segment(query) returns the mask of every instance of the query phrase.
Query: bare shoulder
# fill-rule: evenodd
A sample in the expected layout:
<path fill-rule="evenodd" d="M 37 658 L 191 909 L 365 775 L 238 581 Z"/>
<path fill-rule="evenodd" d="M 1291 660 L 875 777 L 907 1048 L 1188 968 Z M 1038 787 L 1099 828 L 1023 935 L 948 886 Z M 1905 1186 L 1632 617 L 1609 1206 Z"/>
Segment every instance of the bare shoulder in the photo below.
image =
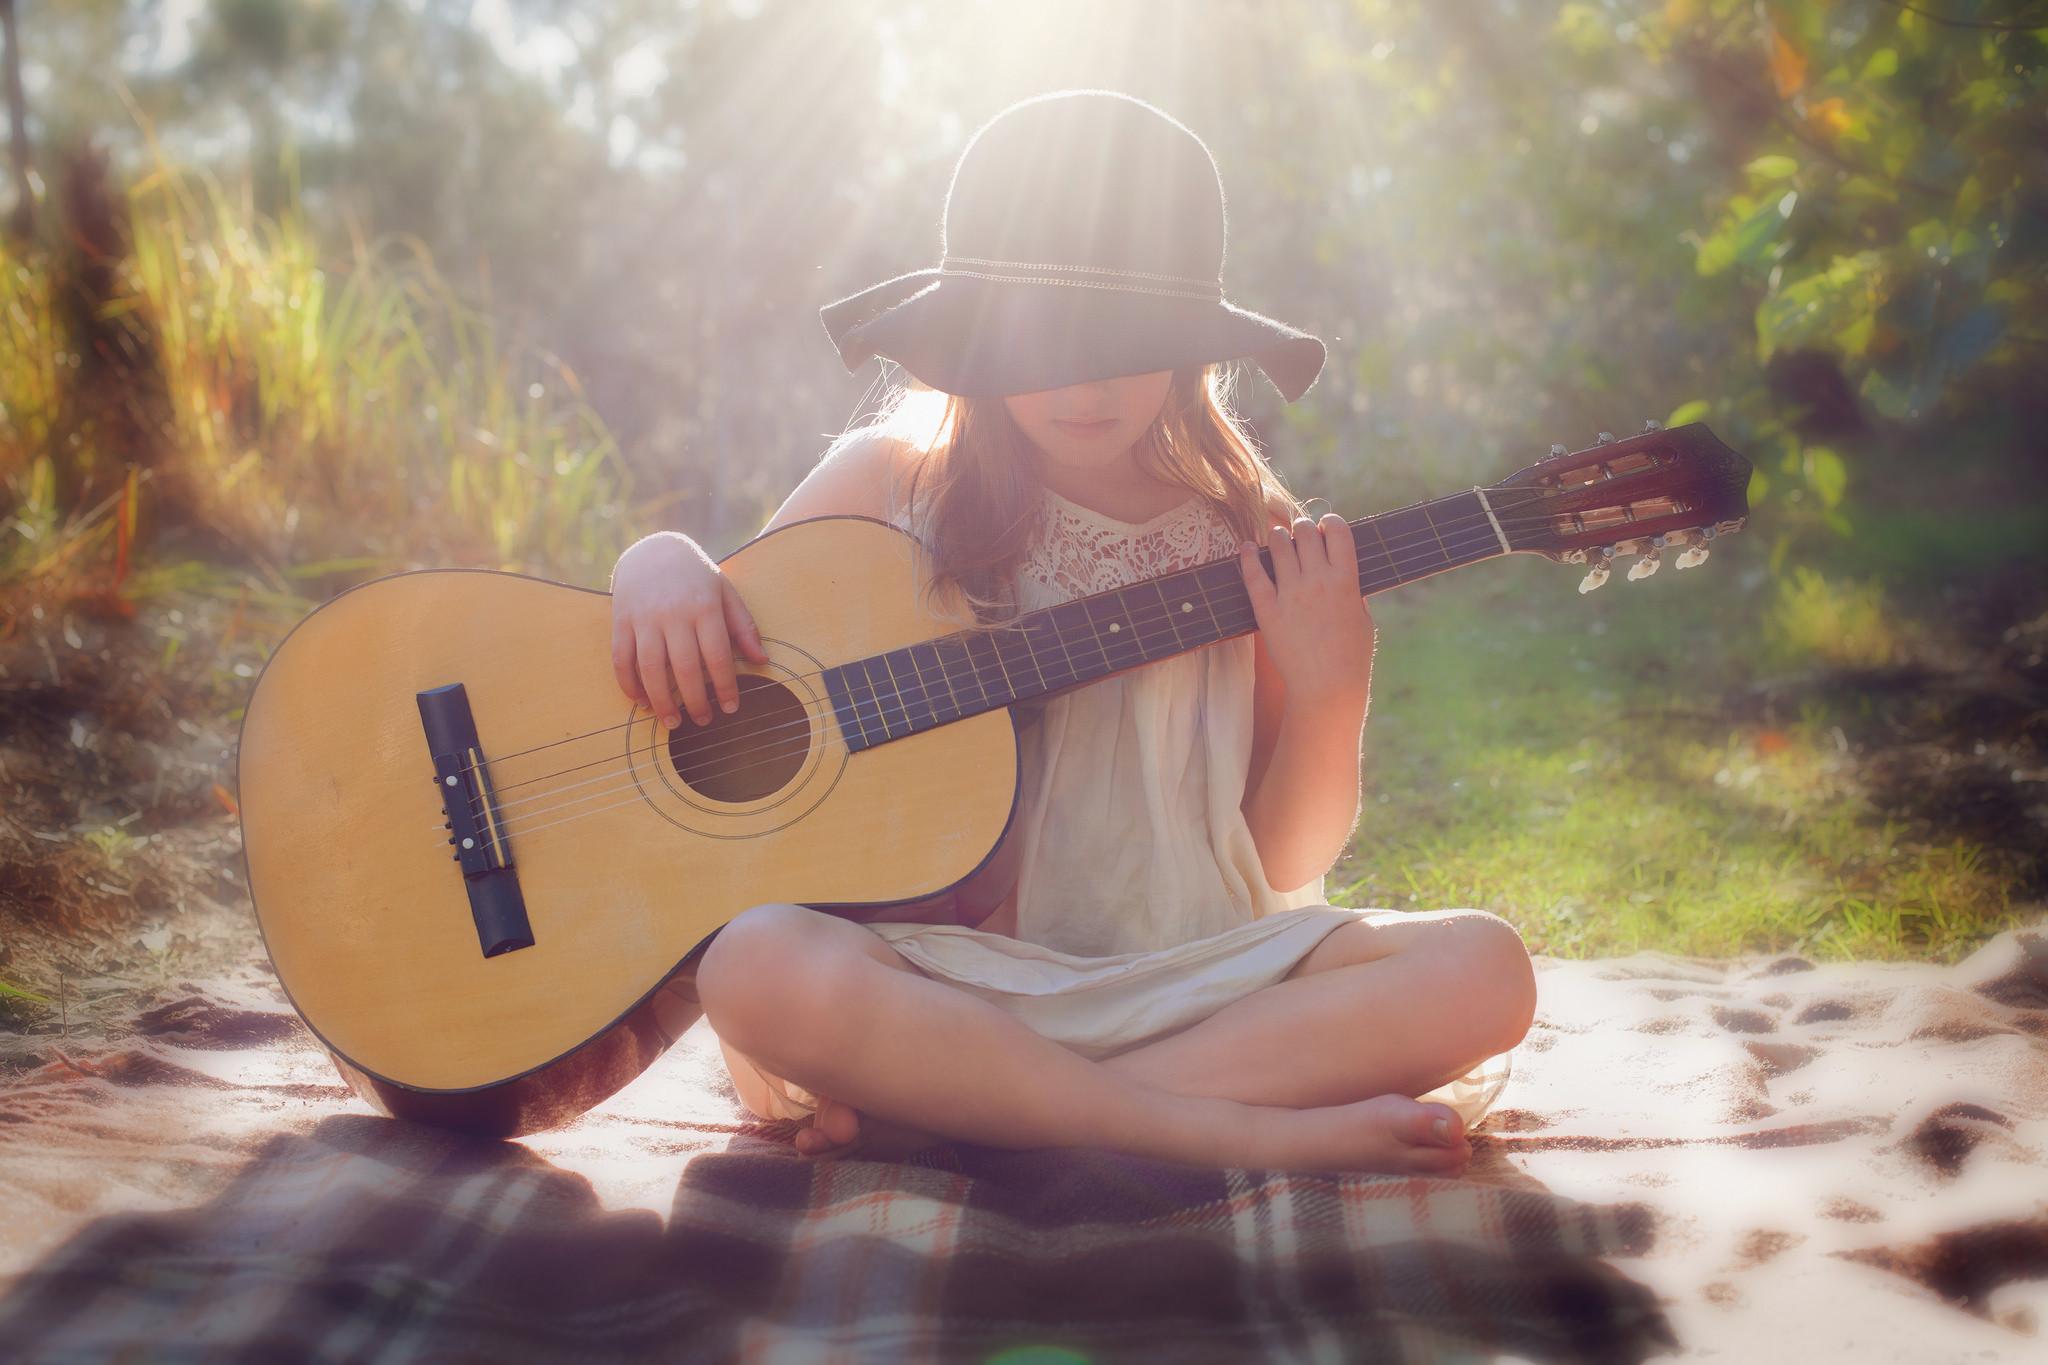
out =
<path fill-rule="evenodd" d="M 842 442 L 835 442 L 772 516 L 763 531 L 808 518 L 835 515 L 854 515 L 886 520 L 891 509 L 891 493 L 909 478 L 916 455 L 903 440 L 871 429 Z"/>

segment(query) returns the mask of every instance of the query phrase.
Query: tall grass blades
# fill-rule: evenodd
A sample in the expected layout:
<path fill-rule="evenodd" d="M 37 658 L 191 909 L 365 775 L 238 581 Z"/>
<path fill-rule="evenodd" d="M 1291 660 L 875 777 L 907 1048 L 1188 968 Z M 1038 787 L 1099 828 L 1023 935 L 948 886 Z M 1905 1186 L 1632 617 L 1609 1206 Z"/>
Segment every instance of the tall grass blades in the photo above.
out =
<path fill-rule="evenodd" d="M 158 517 L 267 568 L 280 588 L 295 564 L 346 577 L 432 563 L 531 568 L 573 578 L 601 577 L 623 540 L 617 518 L 627 473 L 613 441 L 568 370 L 505 342 L 489 317 L 456 294 L 416 241 L 353 237 L 336 262 L 324 252 L 295 197 L 275 219 L 255 216 L 211 176 L 161 163 L 125 191 L 125 248 L 88 316 L 88 339 L 53 291 L 69 280 L 59 251 L 31 247 L 0 259 L 0 479 L 5 479 L 0 572 L 8 581 L 49 571 L 57 540 L 90 541 L 89 557 L 113 546 L 103 524 L 113 507 L 65 506 L 67 490 L 118 487 L 137 463 L 150 465 L 142 522 Z M 81 344 L 118 349 L 129 366 L 146 361 L 149 374 L 124 379 L 122 403 L 148 407 L 119 422 L 77 410 L 83 398 L 105 407 L 113 400 L 75 384 Z"/>

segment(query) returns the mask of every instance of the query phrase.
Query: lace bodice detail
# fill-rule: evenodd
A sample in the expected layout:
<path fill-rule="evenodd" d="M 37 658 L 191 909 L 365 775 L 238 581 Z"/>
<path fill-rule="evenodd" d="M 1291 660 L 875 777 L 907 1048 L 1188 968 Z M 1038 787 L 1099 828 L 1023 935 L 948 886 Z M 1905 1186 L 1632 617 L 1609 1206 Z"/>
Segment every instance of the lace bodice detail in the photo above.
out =
<path fill-rule="evenodd" d="M 1129 523 L 1093 511 L 1041 486 L 1039 527 L 1017 573 L 1027 609 L 1085 596 L 1165 575 L 1231 554 L 1237 544 L 1226 522 L 1210 501 L 1197 495 L 1145 522 Z"/>

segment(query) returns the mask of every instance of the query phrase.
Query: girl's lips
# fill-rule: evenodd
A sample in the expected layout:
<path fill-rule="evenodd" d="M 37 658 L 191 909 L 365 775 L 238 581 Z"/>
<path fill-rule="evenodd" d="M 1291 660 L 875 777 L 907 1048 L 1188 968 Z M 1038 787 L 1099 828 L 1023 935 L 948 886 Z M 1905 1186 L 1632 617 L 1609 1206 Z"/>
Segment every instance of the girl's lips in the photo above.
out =
<path fill-rule="evenodd" d="M 1086 422 L 1063 419 L 1052 419 L 1059 425 L 1081 433 L 1095 432 L 1105 430 L 1115 425 L 1115 417 Z"/>

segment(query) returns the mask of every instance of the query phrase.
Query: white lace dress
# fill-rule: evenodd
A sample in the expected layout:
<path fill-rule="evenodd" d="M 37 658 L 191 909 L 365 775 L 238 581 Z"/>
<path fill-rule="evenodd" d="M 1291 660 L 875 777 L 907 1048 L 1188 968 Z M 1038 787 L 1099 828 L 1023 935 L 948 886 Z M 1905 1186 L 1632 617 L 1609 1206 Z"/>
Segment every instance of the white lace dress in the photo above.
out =
<path fill-rule="evenodd" d="M 1248 635 L 1163 660 L 1023 709 L 1020 806 L 1010 838 L 1023 840 L 1015 896 L 982 927 L 881 922 L 866 925 L 924 971 L 981 997 L 1085 1057 L 1104 1059 L 1189 1027 L 1246 994 L 1279 981 L 1335 928 L 1357 919 L 1399 918 L 1404 912 L 1330 907 L 1320 878 L 1287 894 L 1270 889 L 1240 804 L 1248 778 L 1252 740 L 1253 644 Z M 1143 523 L 1119 522 L 1043 489 L 1040 529 L 1017 581 L 1021 604 L 1028 611 L 1235 554 L 1236 538 L 1207 500 L 1196 498 Z M 1512 1053 L 1502 1053 L 1420 1098 L 1447 1103 L 1472 1127 L 1490 1109 L 1510 1076 Z M 770 1117 L 800 1117 L 816 1108 L 809 1091 L 759 1069 L 728 1047 L 728 1063 L 750 1104 L 766 1089 Z"/>

